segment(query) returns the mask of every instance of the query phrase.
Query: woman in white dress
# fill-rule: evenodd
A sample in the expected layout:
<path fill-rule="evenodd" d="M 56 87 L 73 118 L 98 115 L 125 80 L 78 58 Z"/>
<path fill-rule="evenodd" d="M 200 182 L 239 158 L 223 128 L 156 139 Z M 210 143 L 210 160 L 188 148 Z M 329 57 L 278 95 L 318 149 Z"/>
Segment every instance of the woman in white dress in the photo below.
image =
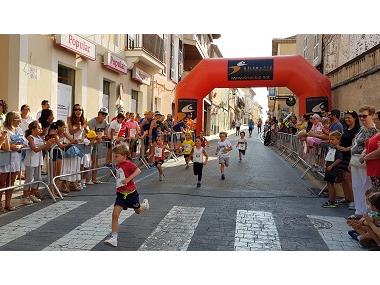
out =
<path fill-rule="evenodd" d="M 13 186 L 18 175 L 19 175 L 21 164 L 21 154 L 20 150 L 25 144 L 25 139 L 19 127 L 21 120 L 21 115 L 17 112 L 8 112 L 5 118 L 4 124 L 4 130 L 6 130 L 8 134 L 10 145 L 10 149 L 11 153 L 10 156 L 11 160 L 9 164 L 0 167 L 0 188 L 4 188 L 6 187 Z M 11 204 L 13 189 L 5 191 L 5 204 L 4 208 L 9 211 L 13 211 L 16 209 Z M 3 192 L 0 192 L 0 200 L 1 202 Z"/>
<path fill-rule="evenodd" d="M 71 138 L 81 144 L 83 141 L 87 128 L 87 120 L 84 116 L 83 109 L 80 104 L 75 104 L 72 109 L 72 115 L 67 119 L 68 131 Z M 66 165 L 70 173 L 79 173 L 83 168 L 83 164 L 88 164 L 88 161 L 84 161 L 90 157 L 86 155 L 82 157 L 77 157 L 65 158 L 63 171 L 65 171 L 65 167 Z M 69 176 L 61 178 L 70 183 L 70 190 L 75 191 L 79 191 L 81 187 L 81 174 Z M 84 175 L 82 179 L 86 179 L 86 175 Z"/>

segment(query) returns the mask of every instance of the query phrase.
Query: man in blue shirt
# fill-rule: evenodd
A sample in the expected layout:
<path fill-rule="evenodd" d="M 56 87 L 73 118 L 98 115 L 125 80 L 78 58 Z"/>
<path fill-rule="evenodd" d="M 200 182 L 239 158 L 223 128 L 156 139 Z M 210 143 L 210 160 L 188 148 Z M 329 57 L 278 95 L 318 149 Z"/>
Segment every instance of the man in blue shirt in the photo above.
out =
<path fill-rule="evenodd" d="M 340 110 L 336 109 L 335 109 L 331 111 L 329 115 L 330 120 L 330 124 L 329 131 L 331 133 L 335 131 L 337 131 L 343 134 L 343 126 L 340 121 Z"/>

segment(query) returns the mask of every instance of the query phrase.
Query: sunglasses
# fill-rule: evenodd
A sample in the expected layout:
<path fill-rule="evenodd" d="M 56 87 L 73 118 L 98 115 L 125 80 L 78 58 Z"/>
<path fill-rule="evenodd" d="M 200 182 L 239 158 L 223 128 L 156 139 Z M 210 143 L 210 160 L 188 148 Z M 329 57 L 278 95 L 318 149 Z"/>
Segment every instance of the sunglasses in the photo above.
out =
<path fill-rule="evenodd" d="M 359 118 L 361 118 L 365 119 L 369 116 L 367 115 L 358 115 Z"/>

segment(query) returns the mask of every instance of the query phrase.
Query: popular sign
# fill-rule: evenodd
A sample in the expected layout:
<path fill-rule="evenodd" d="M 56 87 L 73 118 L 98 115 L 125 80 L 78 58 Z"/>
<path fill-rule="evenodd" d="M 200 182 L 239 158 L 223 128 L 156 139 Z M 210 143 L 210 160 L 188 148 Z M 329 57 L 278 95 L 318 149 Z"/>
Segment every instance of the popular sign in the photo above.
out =
<path fill-rule="evenodd" d="M 57 35 L 56 40 L 56 44 L 57 44 L 76 53 L 92 60 L 96 60 L 96 45 L 93 43 L 77 35 L 71 34 L 60 34 L 62 35 Z"/>
<path fill-rule="evenodd" d="M 134 67 L 132 71 L 132 79 L 133 79 L 141 83 L 148 85 L 150 85 L 151 76 L 147 73 L 140 69 L 136 67 Z"/>
<path fill-rule="evenodd" d="M 234 81 L 235 80 L 273 80 L 273 59 L 258 59 L 254 60 L 228 60 L 228 80 Z"/>
<path fill-rule="evenodd" d="M 104 66 L 110 69 L 120 73 L 127 74 L 128 70 L 126 61 L 125 61 L 114 54 L 110 52 L 106 52 L 108 53 L 104 54 L 104 63 L 103 61 Z"/>

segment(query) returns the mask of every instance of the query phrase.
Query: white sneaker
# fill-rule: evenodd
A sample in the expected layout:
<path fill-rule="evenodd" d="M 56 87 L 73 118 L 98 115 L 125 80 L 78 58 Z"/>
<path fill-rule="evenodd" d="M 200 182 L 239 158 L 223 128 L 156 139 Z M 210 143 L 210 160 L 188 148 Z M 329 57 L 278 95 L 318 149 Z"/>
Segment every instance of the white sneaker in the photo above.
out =
<path fill-rule="evenodd" d="M 144 199 L 142 204 L 143 204 L 145 210 L 149 210 L 150 206 L 148 200 L 149 199 Z"/>
<path fill-rule="evenodd" d="M 110 238 L 104 241 L 104 243 L 108 244 L 114 247 L 117 247 L 117 237 L 111 236 Z"/>
<path fill-rule="evenodd" d="M 92 185 L 95 184 L 91 181 L 93 180 L 88 180 L 90 181 L 86 182 L 87 185 Z"/>
<path fill-rule="evenodd" d="M 41 200 L 35 196 L 33 194 L 32 196 L 31 194 L 30 199 L 33 203 L 37 203 L 42 201 Z"/>
<path fill-rule="evenodd" d="M 21 198 L 21 203 L 24 205 L 30 205 L 34 203 L 28 198 Z"/>

